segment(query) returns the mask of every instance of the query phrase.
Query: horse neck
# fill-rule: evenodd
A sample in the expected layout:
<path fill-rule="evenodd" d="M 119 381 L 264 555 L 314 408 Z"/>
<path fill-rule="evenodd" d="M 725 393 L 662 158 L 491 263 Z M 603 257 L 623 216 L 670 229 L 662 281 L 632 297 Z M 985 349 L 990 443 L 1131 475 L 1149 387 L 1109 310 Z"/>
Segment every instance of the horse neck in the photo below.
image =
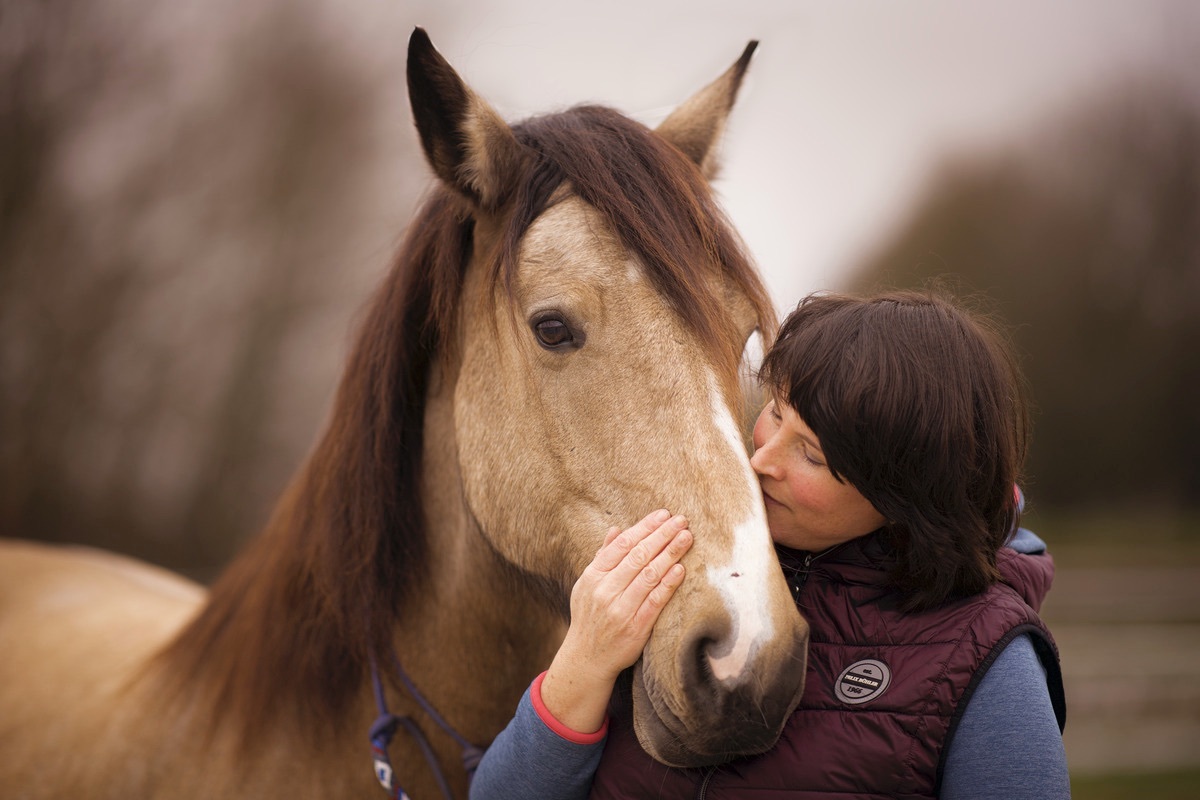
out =
<path fill-rule="evenodd" d="M 393 629 L 393 650 L 404 671 L 431 705 L 462 737 L 479 746 L 487 746 L 509 720 L 525 687 L 550 661 L 566 629 L 560 615 L 552 610 L 532 584 L 499 558 L 486 543 L 462 500 L 455 450 L 450 394 L 434 387 L 427 409 L 421 495 L 428 546 L 422 568 L 394 579 L 410 582 Z M 278 727 L 263 731 L 253 721 L 282 720 L 283 733 L 291 743 L 293 727 L 305 734 L 279 757 L 256 749 L 257 772 L 278 780 L 295 769 L 295 753 L 305 753 L 313 782 L 327 770 L 330 781 L 350 770 L 361 770 L 362 744 L 374 713 L 366 665 L 341 697 L 348 703 L 333 717 L 298 722 L 285 712 L 310 707 L 306 693 L 323 688 L 319 683 L 293 681 L 284 692 L 263 673 L 286 676 L 289 661 L 304 655 L 301 637 L 263 647 L 264 632 L 281 629 L 269 599 L 304 576 L 286 562 L 295 549 L 279 546 L 296 543 L 301 515 L 287 511 L 306 498 L 303 480 L 282 504 L 275 541 L 266 540 L 236 563 L 226 586 L 190 631 L 172 647 L 163 665 L 184 705 L 196 696 L 190 675 L 205 680 L 207 705 L 215 709 L 228 708 L 227 697 L 235 697 L 247 730 L 278 742 Z M 456 797 L 467 796 L 460 746 L 436 724 L 404 688 L 386 654 L 376 653 L 389 712 L 415 720 L 434 750 Z M 388 750 L 401 785 L 415 798 L 440 797 L 433 774 L 415 740 L 400 728 Z M 266 569 L 272 580 L 263 580 L 263 555 L 273 553 L 286 563 Z M 240 759 L 246 737 L 230 740 L 232 762 Z M 336 636 L 325 622 L 324 632 Z"/>
<path fill-rule="evenodd" d="M 544 590 L 499 557 L 484 538 L 463 499 L 453 420 L 453 381 L 442 378 L 454 371 L 444 368 L 435 376 L 426 408 L 422 492 L 424 516 L 430 544 L 427 578 L 407 603 L 396 628 L 395 651 L 401 665 L 432 704 L 467 740 L 486 746 L 511 717 L 522 692 L 536 674 L 547 667 L 566 629 L 562 614 L 549 606 Z M 405 696 L 401 700 L 415 710 L 415 704 Z"/>

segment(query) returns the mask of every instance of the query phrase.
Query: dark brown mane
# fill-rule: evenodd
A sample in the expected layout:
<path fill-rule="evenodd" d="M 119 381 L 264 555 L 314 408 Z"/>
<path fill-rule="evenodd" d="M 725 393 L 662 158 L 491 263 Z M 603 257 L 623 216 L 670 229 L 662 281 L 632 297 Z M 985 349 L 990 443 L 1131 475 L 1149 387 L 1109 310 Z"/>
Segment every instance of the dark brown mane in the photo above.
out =
<path fill-rule="evenodd" d="M 392 269 L 370 306 L 340 385 L 328 429 L 278 505 L 266 529 L 215 583 L 207 607 L 161 655 L 175 697 L 235 715 L 251 740 L 279 713 L 295 713 L 302 727 L 328 726 L 362 684 L 369 654 L 387 646 L 406 597 L 419 582 L 428 549 L 419 500 L 424 408 L 430 365 L 453 328 L 464 270 L 472 255 L 473 221 L 459 196 L 439 186 L 413 222 Z M 625 245 L 642 260 L 653 283 L 692 329 L 732 366 L 742 354 L 725 299 L 701 271 L 716 267 L 752 300 L 765 334 L 774 332 L 774 313 L 768 296 L 697 168 L 682 154 L 646 128 L 606 108 L 587 106 L 526 121 L 513 129 L 519 142 L 534 153 L 529 170 L 512 190 L 507 210 L 511 212 L 492 278 L 510 284 L 521 237 L 564 182 L 604 216 Z"/>
<path fill-rule="evenodd" d="M 442 335 L 451 324 L 462 273 L 470 259 L 472 225 L 455 197 L 439 188 L 415 218 L 384 283 L 375 294 L 342 377 L 327 430 L 279 502 L 263 534 L 249 545 L 212 587 L 208 605 L 160 656 L 172 690 L 168 696 L 239 717 L 251 742 L 273 715 L 285 709 L 297 712 L 303 725 L 329 724 L 361 682 L 368 653 L 385 641 L 427 550 L 419 499 L 424 404 L 430 365 Z M 197 702 L 195 691 L 212 692 Z"/>

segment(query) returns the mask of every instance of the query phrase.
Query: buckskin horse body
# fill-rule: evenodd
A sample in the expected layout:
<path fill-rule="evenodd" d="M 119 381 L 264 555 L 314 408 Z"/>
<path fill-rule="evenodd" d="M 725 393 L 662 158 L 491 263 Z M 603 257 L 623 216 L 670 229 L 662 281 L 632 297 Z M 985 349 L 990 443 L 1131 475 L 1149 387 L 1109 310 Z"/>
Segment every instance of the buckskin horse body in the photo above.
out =
<path fill-rule="evenodd" d="M 379 797 L 365 734 L 376 714 L 369 664 L 378 662 L 388 706 L 424 731 L 456 797 L 467 791 L 458 747 L 403 690 L 392 655 L 443 717 L 465 738 L 485 746 L 508 720 L 525 685 L 549 662 L 563 635 L 569 590 L 611 526 L 627 526 L 655 507 L 686 514 L 696 541 L 685 561 L 690 575 L 664 612 L 632 676 L 637 732 L 646 750 L 667 764 L 701 765 L 770 747 L 802 690 L 807 630 L 791 602 L 772 550 L 759 492 L 739 432 L 738 362 L 752 330 L 773 331 L 771 303 L 706 186 L 714 149 L 753 49 L 652 131 L 606 108 L 584 106 L 510 126 L 468 88 L 418 28 L 409 44 L 409 91 L 420 139 L 438 180 L 365 317 L 324 433 L 278 504 L 266 529 L 207 591 L 151 566 L 100 552 L 9 542 L 0 545 L 0 782 L 7 798 Z M 440 796 L 433 770 L 403 729 L 389 748 L 398 780 L 416 800 Z"/>

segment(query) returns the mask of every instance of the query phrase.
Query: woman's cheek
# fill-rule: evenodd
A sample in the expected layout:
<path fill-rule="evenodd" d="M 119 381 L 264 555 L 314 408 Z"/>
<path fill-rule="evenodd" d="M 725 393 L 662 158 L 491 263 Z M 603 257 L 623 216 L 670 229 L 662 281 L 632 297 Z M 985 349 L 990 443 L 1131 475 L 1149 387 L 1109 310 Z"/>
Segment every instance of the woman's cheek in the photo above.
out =
<path fill-rule="evenodd" d="M 790 473 L 789 488 L 797 506 L 802 507 L 812 513 L 823 515 L 835 510 L 837 503 L 836 497 L 822 486 L 819 476 L 811 474 L 816 468 L 806 463 L 794 466 Z"/>

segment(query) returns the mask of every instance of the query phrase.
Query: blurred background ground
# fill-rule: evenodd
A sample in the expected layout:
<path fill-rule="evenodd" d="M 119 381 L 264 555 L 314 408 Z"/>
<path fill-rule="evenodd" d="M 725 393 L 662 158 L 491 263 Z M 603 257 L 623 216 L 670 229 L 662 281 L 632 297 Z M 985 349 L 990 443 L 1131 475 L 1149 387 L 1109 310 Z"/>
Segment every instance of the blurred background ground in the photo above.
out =
<path fill-rule="evenodd" d="M 1064 736 L 1077 800 L 1124 797 L 1195 798 L 1200 792 L 1200 684 L 1200 547 L 1194 521 L 1184 528 L 1171 519 L 1131 513 L 1100 518 L 1032 514 L 1026 523 L 1054 533 L 1057 574 L 1053 590 L 1043 610 L 1060 648 L 1068 701 L 1068 725 Z"/>
<path fill-rule="evenodd" d="M 582 9 L 544 0 L 353 2 L 326 0 L 0 0 L 0 535 L 86 543 L 130 553 L 206 579 L 256 530 L 322 424 L 357 310 L 382 272 L 428 179 L 409 120 L 403 80 L 404 41 L 419 23 L 468 80 L 512 119 L 586 100 L 612 104 L 651 124 L 732 61 L 750 37 L 764 40 L 729 133 L 718 190 L 760 264 L 781 311 L 812 290 L 940 283 L 981 301 L 1011 325 L 1029 375 L 1038 413 L 1029 476 L 1030 526 L 1050 542 L 1059 562 L 1059 579 L 1044 611 L 1061 644 L 1069 703 L 1067 746 L 1079 798 L 1200 796 L 1200 175 L 1200 10 L 1186 0 L 981 4 L 952 2 L 636 2 L 621 0 Z"/>

